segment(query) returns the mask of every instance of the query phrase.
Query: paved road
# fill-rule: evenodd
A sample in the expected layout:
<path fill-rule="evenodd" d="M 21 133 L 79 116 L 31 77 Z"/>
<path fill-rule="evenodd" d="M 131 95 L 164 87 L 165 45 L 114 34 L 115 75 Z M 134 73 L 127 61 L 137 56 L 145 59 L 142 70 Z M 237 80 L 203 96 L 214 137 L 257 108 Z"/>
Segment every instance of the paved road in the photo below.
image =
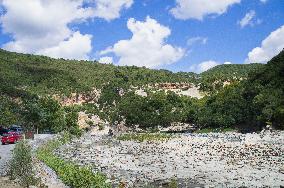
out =
<path fill-rule="evenodd" d="M 11 159 L 12 155 L 12 150 L 14 149 L 15 145 L 16 144 L 10 144 L 8 145 L 0 145 L 0 158 L 1 156 L 0 161 L 0 176 L 4 175 L 7 167 L 7 162 Z"/>
<path fill-rule="evenodd" d="M 12 158 L 12 150 L 14 149 L 15 145 L 16 144 L 11 144 L 1 145 L 1 142 L 0 144 L 0 176 L 6 175 L 5 174 L 6 169 L 7 171 L 7 165 L 8 161 Z M 44 134 L 46 135 L 35 135 L 35 139 L 30 141 L 30 145 L 31 144 L 33 149 L 35 149 L 44 141 L 52 138 L 52 135 Z"/>
<path fill-rule="evenodd" d="M 14 149 L 15 145 L 16 144 L 11 144 L 1 145 L 1 142 L 0 145 L 0 176 L 6 175 L 5 174 L 5 172 L 7 168 L 7 164 L 10 159 L 11 159 L 12 155 L 12 150 Z M 53 136 L 47 134 L 45 135 L 35 135 L 35 140 L 31 141 L 31 144 L 36 146 L 32 148 L 37 148 L 40 143 L 45 140 L 50 138 L 51 137 Z"/>

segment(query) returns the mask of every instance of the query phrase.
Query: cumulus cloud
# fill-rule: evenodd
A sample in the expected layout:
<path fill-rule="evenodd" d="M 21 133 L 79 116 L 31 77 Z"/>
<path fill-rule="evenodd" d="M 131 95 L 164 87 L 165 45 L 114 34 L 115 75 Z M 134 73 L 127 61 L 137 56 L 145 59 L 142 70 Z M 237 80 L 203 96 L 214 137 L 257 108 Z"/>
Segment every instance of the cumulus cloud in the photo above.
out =
<path fill-rule="evenodd" d="M 89 44 L 91 43 L 91 35 L 83 35 L 78 32 L 72 31 L 67 25 L 71 23 L 83 21 L 92 16 L 93 13 L 91 9 L 82 7 L 83 1 L 81 0 L 48 0 L 50 1 L 38 0 L 29 1 L 23 0 L 3 0 L 2 4 L 6 10 L 5 14 L 1 16 L 0 20 L 4 33 L 12 34 L 13 40 L 2 46 L 7 50 L 19 52 L 40 54 L 49 55 L 54 57 L 77 58 L 86 58 L 87 54 L 91 49 Z M 81 46 L 83 42 L 87 46 L 80 50 L 74 46 Z M 78 39 L 83 39 L 83 41 L 79 41 Z"/>
<path fill-rule="evenodd" d="M 238 24 L 239 24 L 241 28 L 243 28 L 249 25 L 252 26 L 259 24 L 262 22 L 260 19 L 255 19 L 256 13 L 254 10 L 250 10 L 239 22 L 238 20 Z"/>
<path fill-rule="evenodd" d="M 103 18 L 109 21 L 120 17 L 120 14 L 121 10 L 130 8 L 133 3 L 133 0 L 88 0 L 91 1 L 95 4 L 94 12 L 94 16 L 96 17 Z"/>
<path fill-rule="evenodd" d="M 112 64 L 113 62 L 113 57 L 105 56 L 106 57 L 101 57 L 99 60 L 100 63 L 107 64 Z"/>
<path fill-rule="evenodd" d="M 190 68 L 190 70 L 194 72 L 199 73 L 209 70 L 209 69 L 214 67 L 218 65 L 219 65 L 221 64 L 217 62 L 212 60 L 208 60 L 210 61 L 205 61 L 198 64 L 192 65 Z"/>
<path fill-rule="evenodd" d="M 232 62 L 227 62 L 229 61 L 225 62 L 223 63 L 225 64 L 232 64 Z"/>
<path fill-rule="evenodd" d="M 198 64 L 195 64 L 190 67 L 190 71 L 197 72 L 195 73 L 200 73 L 208 70 L 218 65 L 221 65 L 222 63 L 212 60 L 208 60 L 210 61 L 205 61 Z M 231 62 L 227 61 L 222 64 L 228 65 L 229 64 L 234 64 Z"/>
<path fill-rule="evenodd" d="M 189 19 L 195 19 L 202 20 L 205 16 L 212 15 L 220 15 L 226 12 L 229 7 L 233 5 L 241 2 L 241 0 L 220 0 L 216 1 L 208 0 L 176 0 L 176 7 L 171 9 L 170 11 L 173 15 L 175 18 L 184 20 Z"/>
<path fill-rule="evenodd" d="M 248 53 L 248 58 L 246 59 L 246 63 L 265 63 L 280 52 L 284 47 L 284 25 L 282 26 L 276 30 L 270 33 L 270 35 L 262 41 L 261 46 L 262 47 L 257 47 Z"/>
<path fill-rule="evenodd" d="M 1 5 L 5 10 L 4 14 L 0 17 L 0 22 L 3 32 L 12 36 L 13 40 L 3 45 L 2 47 L 7 50 L 26 53 L 41 54 L 58 58 L 60 57 L 72 59 L 88 59 L 88 53 L 92 51 L 91 42 L 92 36 L 87 34 L 82 34 L 78 31 L 74 31 L 68 27 L 72 23 L 77 23 L 86 21 L 87 19 L 97 17 L 106 19 L 108 21 L 119 17 L 121 10 L 131 7 L 133 0 L 60 0 L 33 0 L 29 1 L 23 0 L 0 0 Z"/>
<path fill-rule="evenodd" d="M 87 54 L 91 51 L 92 47 L 91 44 L 91 40 L 92 36 L 90 35 L 83 35 L 79 32 L 75 32 L 74 34 L 65 41 L 61 41 L 57 46 L 49 48 L 44 49 L 37 52 L 37 54 L 47 55 L 51 57 L 58 58 L 77 59 L 88 59 L 88 55 Z"/>
<path fill-rule="evenodd" d="M 183 57 L 184 53 L 184 49 L 170 45 L 171 44 L 166 44 L 165 40 L 171 33 L 169 28 L 160 24 L 155 20 L 149 17 L 147 17 L 145 21 L 137 21 L 133 18 L 130 18 L 127 23 L 127 27 L 133 34 L 131 39 L 127 40 L 120 40 L 114 45 L 101 52 L 101 55 L 112 52 L 120 58 L 118 62 L 119 65 L 129 65 L 144 66 L 152 68 L 167 64 L 171 64 L 177 61 Z"/>
<path fill-rule="evenodd" d="M 187 41 L 187 45 L 190 46 L 191 46 L 198 43 L 201 44 L 206 44 L 208 39 L 204 37 L 192 37 L 194 38 L 189 38 Z"/>

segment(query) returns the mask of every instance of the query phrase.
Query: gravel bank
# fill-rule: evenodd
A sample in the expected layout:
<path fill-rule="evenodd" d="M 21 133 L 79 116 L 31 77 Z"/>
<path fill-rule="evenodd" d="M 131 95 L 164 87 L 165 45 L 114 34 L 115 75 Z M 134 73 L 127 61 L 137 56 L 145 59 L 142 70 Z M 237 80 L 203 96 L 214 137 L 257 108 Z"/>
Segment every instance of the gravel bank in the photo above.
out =
<path fill-rule="evenodd" d="M 68 186 L 64 185 L 64 183 L 59 179 L 54 171 L 42 162 L 40 161 L 35 157 L 33 159 L 36 176 L 41 178 L 42 183 L 46 185 L 49 188 L 68 188 Z M 39 147 L 48 141 L 54 138 L 55 138 L 56 135 L 48 134 L 41 134 L 39 135 L 35 135 L 35 136 L 34 140 L 31 140 L 30 143 L 34 151 Z"/>
<path fill-rule="evenodd" d="M 183 134 L 166 142 L 145 142 L 141 143 L 130 141 L 119 141 L 102 136 L 91 136 L 89 133 L 80 139 L 76 140 L 57 151 L 57 154 L 66 159 L 71 160 L 83 165 L 96 165 L 95 170 L 99 170 L 108 175 L 114 185 L 121 181 L 125 181 L 131 187 L 139 187 L 147 182 L 151 182 L 155 184 L 167 182 L 170 178 L 175 178 L 184 184 L 180 187 L 190 187 L 197 182 L 200 186 L 211 187 L 239 187 L 243 186 L 250 187 L 279 187 L 284 185 L 284 132 L 267 132 L 260 134 L 217 133 L 207 134 Z"/>

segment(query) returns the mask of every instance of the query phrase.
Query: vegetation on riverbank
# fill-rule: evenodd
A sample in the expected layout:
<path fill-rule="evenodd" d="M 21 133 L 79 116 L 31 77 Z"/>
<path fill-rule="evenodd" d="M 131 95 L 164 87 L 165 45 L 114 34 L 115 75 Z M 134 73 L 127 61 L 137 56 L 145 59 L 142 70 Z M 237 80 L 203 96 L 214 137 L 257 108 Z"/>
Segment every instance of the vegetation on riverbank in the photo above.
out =
<path fill-rule="evenodd" d="M 37 157 L 56 172 L 57 176 L 67 185 L 71 187 L 78 188 L 110 188 L 111 186 L 106 181 L 106 177 L 102 174 L 98 172 L 94 173 L 91 168 L 87 167 L 83 167 L 73 163 L 74 162 L 66 161 L 60 158 L 53 154 L 53 151 L 62 145 L 70 141 L 71 137 L 70 133 L 65 132 L 61 137 L 47 142 L 47 143 L 39 148 L 36 153 Z"/>
<path fill-rule="evenodd" d="M 12 158 L 9 163 L 8 168 L 8 174 L 12 180 L 18 180 L 21 186 L 28 188 L 33 185 L 40 185 L 39 187 L 41 187 L 40 183 L 39 179 L 35 177 L 35 174 L 33 169 L 32 154 L 30 145 L 28 144 L 26 140 L 20 140 L 16 145 L 13 151 L 13 155 Z"/>
<path fill-rule="evenodd" d="M 168 134 L 158 133 L 131 133 L 127 134 L 124 134 L 117 137 L 118 140 L 127 141 L 131 140 L 134 141 L 142 142 L 147 141 L 165 141 L 169 140 L 172 136 Z"/>
<path fill-rule="evenodd" d="M 197 130 L 193 133 L 213 133 L 211 132 L 216 133 L 221 133 L 228 132 L 232 132 L 236 131 L 235 129 L 231 128 L 214 128 L 216 129 L 212 128 L 205 128 L 203 129 Z"/>

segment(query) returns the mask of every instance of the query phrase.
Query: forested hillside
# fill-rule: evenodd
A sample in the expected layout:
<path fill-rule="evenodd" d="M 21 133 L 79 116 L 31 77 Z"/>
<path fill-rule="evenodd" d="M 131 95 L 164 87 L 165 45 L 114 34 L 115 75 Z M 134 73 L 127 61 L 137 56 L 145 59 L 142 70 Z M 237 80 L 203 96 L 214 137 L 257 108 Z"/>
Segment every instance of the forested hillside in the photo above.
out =
<path fill-rule="evenodd" d="M 100 88 L 109 83 L 118 83 L 121 88 L 132 86 L 142 86 L 148 84 L 171 82 L 193 82 L 194 78 L 194 74 L 188 73 L 183 73 L 175 74 L 166 70 L 153 70 L 145 68 L 140 68 L 132 66 L 117 66 L 105 64 L 101 64 L 95 61 L 81 61 L 58 59 L 53 59 L 48 57 L 16 53 L 0 50 L 0 77 L 1 87 L 4 83 L 6 89 L 8 83 L 8 86 L 13 87 L 38 94 L 52 94 L 56 93 L 68 95 L 72 92 L 86 92 L 95 88 Z"/>
<path fill-rule="evenodd" d="M 130 127 L 137 125 L 143 128 L 149 128 L 153 129 L 158 126 L 168 126 L 176 122 L 194 124 L 201 128 L 235 128 L 247 131 L 260 129 L 270 123 L 273 127 L 283 129 L 284 113 L 283 73 L 284 51 L 275 57 L 266 65 L 255 64 L 245 65 L 226 65 L 218 66 L 199 75 L 185 72 L 173 73 L 166 70 L 154 70 L 129 66 L 118 66 L 102 64 L 97 62 L 54 59 L 42 56 L 20 54 L 0 50 L 0 125 L 7 126 L 14 123 L 22 124 L 28 128 L 38 128 L 42 130 L 49 129 L 55 132 L 67 129 L 74 133 L 80 132 L 77 124 L 78 112 L 86 112 L 89 116 L 96 115 L 115 126 L 121 122 Z M 149 91 L 146 87 L 157 83 L 192 83 L 199 86 L 210 95 L 200 99 L 182 96 L 170 91 Z M 72 93 L 88 93 L 95 89 L 100 90 L 100 95 L 98 99 L 78 105 L 64 106 L 53 96 L 56 94 L 62 96 L 68 96 Z M 137 86 L 144 88 L 147 96 L 137 95 L 133 89 Z M 224 82 L 230 82 L 229 86 L 224 86 Z"/>
<path fill-rule="evenodd" d="M 207 99 L 204 106 L 200 108 L 199 116 L 198 120 L 200 125 L 217 127 L 223 126 L 225 127 L 234 125 L 242 129 L 260 129 L 266 125 L 271 125 L 276 128 L 284 129 L 284 54 L 284 50 L 280 54 L 275 57 L 265 65 L 253 70 L 248 74 L 248 78 L 241 82 L 226 87 L 216 94 L 214 94 Z"/>
<path fill-rule="evenodd" d="M 201 90 L 208 92 L 212 92 L 220 90 L 224 85 L 229 83 L 238 82 L 247 78 L 249 73 L 258 69 L 262 67 L 264 65 L 262 64 L 258 64 L 254 63 L 256 64 L 225 64 L 216 66 L 200 74 L 200 78 L 199 81 Z"/>

